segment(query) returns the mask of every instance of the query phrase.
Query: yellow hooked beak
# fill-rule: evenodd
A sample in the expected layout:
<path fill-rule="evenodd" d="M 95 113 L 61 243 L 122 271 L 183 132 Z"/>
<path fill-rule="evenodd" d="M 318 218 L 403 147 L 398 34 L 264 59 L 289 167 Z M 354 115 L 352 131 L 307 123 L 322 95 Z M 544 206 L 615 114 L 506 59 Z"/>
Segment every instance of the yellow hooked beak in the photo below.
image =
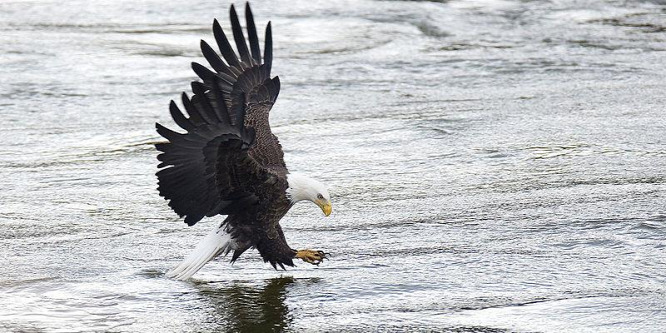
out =
<path fill-rule="evenodd" d="M 316 202 L 323 212 L 325 216 L 329 216 L 331 214 L 332 210 L 332 206 L 330 202 L 329 201 L 319 200 Z"/>

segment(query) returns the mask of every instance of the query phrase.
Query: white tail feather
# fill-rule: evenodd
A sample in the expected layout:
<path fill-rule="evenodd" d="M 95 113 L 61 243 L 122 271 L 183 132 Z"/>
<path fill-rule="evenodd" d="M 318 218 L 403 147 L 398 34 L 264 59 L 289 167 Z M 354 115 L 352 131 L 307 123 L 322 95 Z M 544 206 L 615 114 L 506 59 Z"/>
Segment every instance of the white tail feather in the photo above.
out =
<path fill-rule="evenodd" d="M 222 225 L 211 231 L 206 237 L 202 239 L 192 252 L 176 267 L 170 271 L 166 273 L 167 277 L 181 280 L 185 280 L 191 277 L 207 263 L 222 253 L 227 253 L 236 247 L 230 235 Z"/>

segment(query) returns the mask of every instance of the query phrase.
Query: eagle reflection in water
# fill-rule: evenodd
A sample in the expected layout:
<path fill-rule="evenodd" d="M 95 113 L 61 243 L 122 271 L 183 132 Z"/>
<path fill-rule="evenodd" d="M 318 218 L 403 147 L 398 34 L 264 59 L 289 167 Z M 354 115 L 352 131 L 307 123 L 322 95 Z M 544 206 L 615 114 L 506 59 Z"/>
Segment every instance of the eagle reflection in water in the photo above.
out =
<path fill-rule="evenodd" d="M 209 284 L 201 284 L 197 285 L 201 295 L 209 299 L 215 308 L 215 318 L 211 318 L 211 322 L 222 325 L 227 332 L 279 332 L 285 330 L 293 320 L 285 303 L 287 287 L 295 283 L 296 279 L 292 277 L 281 277 L 267 280 L 265 286 L 253 287 L 239 281 L 230 286 L 220 287 Z M 309 283 L 316 282 L 320 279 L 307 279 Z"/>

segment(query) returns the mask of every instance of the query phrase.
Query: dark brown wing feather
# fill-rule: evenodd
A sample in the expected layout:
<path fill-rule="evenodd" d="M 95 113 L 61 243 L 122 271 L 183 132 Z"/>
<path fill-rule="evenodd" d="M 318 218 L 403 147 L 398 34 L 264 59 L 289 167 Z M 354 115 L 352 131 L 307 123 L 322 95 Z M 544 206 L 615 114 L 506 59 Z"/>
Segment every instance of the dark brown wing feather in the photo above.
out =
<path fill-rule="evenodd" d="M 246 181 L 248 171 L 242 169 L 246 156 L 258 168 L 281 176 L 287 173 L 280 144 L 271 131 L 268 119 L 270 110 L 278 95 L 280 86 L 278 78 L 270 79 L 270 65 L 272 61 L 272 43 L 270 25 L 266 32 L 264 61 L 262 65 L 258 41 L 251 11 L 248 4 L 246 11 L 250 44 L 248 49 L 234 6 L 230 10 L 233 36 L 241 57 L 237 57 L 228 40 L 217 21 L 213 24 L 214 35 L 224 60 L 205 42 L 201 43 L 202 52 L 215 72 L 193 62 L 192 68 L 204 82 L 192 82 L 193 97 L 183 94 L 182 101 L 188 117 L 184 116 L 173 101 L 170 106 L 171 115 L 175 122 L 188 133 L 184 134 L 176 133 L 158 124 L 158 132 L 171 142 L 156 146 L 162 153 L 158 157 L 162 162 L 159 167 L 166 167 L 158 172 L 160 194 L 170 201 L 170 206 L 191 226 L 205 216 L 227 214 L 258 201 L 257 195 Z M 254 177 L 267 175 L 252 169 Z M 218 161 L 226 162 L 217 165 Z"/>
<path fill-rule="evenodd" d="M 245 126 L 252 127 L 256 130 L 256 143 L 250 148 L 249 153 L 261 166 L 280 174 L 287 174 L 282 148 L 277 138 L 271 131 L 269 123 L 269 113 L 279 93 L 280 86 L 278 77 L 271 79 L 270 74 L 272 62 L 272 41 L 270 21 L 266 30 L 263 63 L 253 16 L 248 3 L 245 14 L 249 43 L 249 49 L 235 9 L 231 5 L 230 14 L 233 38 L 240 57 L 234 51 L 229 40 L 216 19 L 213 24 L 213 31 L 222 59 L 205 40 L 201 42 L 202 53 L 215 72 L 211 71 L 198 63 L 193 63 L 192 68 L 203 81 L 207 88 L 211 89 L 216 85 L 224 96 L 224 103 L 233 119 L 239 119 L 236 114 L 242 111 L 246 112 L 245 121 Z"/>
<path fill-rule="evenodd" d="M 253 143 L 255 135 L 253 129 L 245 127 L 242 120 L 236 120 L 237 125 L 231 125 L 228 113 L 209 103 L 207 98 L 197 98 L 197 94 L 190 101 L 185 94 L 183 98 L 189 117 L 185 117 L 172 100 L 171 112 L 175 122 L 188 132 L 184 134 L 175 132 L 157 123 L 157 132 L 170 142 L 157 144 L 156 148 L 163 153 L 157 155 L 161 163 L 157 166 L 162 169 L 157 172 L 160 195 L 170 200 L 169 204 L 185 221 L 189 225 L 193 225 L 205 216 L 220 214 L 228 215 L 259 201 L 266 191 L 265 184 L 274 176 L 256 162 L 249 154 L 249 150 Z M 202 88 L 193 83 L 194 91 Z"/>

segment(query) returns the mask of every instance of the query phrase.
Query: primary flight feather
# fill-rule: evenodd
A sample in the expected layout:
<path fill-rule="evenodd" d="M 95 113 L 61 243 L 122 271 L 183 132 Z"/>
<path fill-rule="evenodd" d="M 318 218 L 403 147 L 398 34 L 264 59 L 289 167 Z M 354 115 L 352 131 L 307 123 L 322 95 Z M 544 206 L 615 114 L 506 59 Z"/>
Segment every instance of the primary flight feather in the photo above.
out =
<path fill-rule="evenodd" d="M 236 261 L 241 254 L 251 248 L 257 248 L 263 259 L 274 267 L 294 266 L 293 259 L 297 258 L 317 265 L 327 256 L 323 251 L 295 250 L 289 247 L 279 223 L 282 218 L 297 201 L 308 200 L 318 205 L 327 217 L 331 212 L 330 196 L 325 186 L 319 182 L 306 176 L 289 173 L 284 161 L 282 148 L 276 136 L 270 131 L 269 114 L 281 88 L 278 76 L 271 78 L 272 48 L 272 35 L 270 21 L 265 30 L 263 58 L 249 2 L 245 8 L 248 46 L 234 6 L 230 8 L 231 28 L 238 55 L 216 19 L 213 24 L 213 33 L 222 58 L 207 42 L 201 40 L 201 51 L 213 70 L 197 63 L 192 63 L 192 68 L 202 81 L 191 83 L 193 96 L 182 93 L 182 103 L 185 113 L 172 100 L 169 108 L 173 121 L 186 132 L 181 134 L 156 123 L 157 132 L 169 142 L 157 144 L 159 165 L 157 174 L 159 194 L 169 201 L 169 205 L 190 227 L 205 217 L 227 215 L 226 219 L 200 242 L 193 252 L 179 265 L 166 275 L 180 280 L 189 278 L 209 261 L 222 254 L 233 252 L 231 262 Z"/>

